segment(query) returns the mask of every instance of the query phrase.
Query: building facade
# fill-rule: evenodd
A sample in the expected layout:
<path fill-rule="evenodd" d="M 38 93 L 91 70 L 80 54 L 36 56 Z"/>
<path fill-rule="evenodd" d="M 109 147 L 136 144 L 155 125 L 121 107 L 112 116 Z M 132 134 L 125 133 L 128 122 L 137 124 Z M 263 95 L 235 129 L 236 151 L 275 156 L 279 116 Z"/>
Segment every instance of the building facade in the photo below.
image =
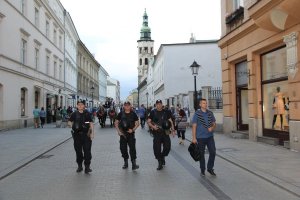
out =
<path fill-rule="evenodd" d="M 216 40 L 209 41 L 196 41 L 192 43 L 164 44 L 161 45 L 155 57 L 155 60 L 152 66 L 152 75 L 148 77 L 153 77 L 153 81 L 152 85 L 148 87 L 148 93 L 155 96 L 150 99 L 161 99 L 165 105 L 174 106 L 178 104 L 188 108 L 190 110 L 194 110 L 193 91 L 194 93 L 194 82 L 192 73 L 190 66 L 195 60 L 200 66 L 198 75 L 196 78 L 196 88 L 198 92 L 201 89 L 221 87 L 222 83 L 221 78 L 221 72 L 220 51 Z"/>
<path fill-rule="evenodd" d="M 64 18 L 65 36 L 64 41 L 65 39 L 65 48 L 64 55 L 65 59 L 64 65 L 65 75 L 64 80 L 65 78 L 65 83 L 64 85 L 65 89 L 68 94 L 67 103 L 66 101 L 66 106 L 76 106 L 77 84 L 77 73 L 78 73 L 76 61 L 77 57 L 77 42 L 79 38 L 77 31 L 71 17 L 69 13 L 65 10 L 64 13 Z"/>
<path fill-rule="evenodd" d="M 105 102 L 107 95 L 107 79 L 109 75 L 105 69 L 100 65 L 99 74 L 99 98 L 100 104 L 103 104 Z"/>
<path fill-rule="evenodd" d="M 117 80 L 110 77 L 108 77 L 107 80 L 107 97 L 111 99 L 113 99 L 114 105 L 119 105 L 120 103 L 120 82 Z"/>
<path fill-rule="evenodd" d="M 64 106 L 68 93 L 65 89 L 64 84 L 64 26 L 63 22 L 64 18 L 64 9 L 58 0 L 51 1 L 51 4 L 55 5 L 55 13 L 48 1 L 38 0 L 17 1 L 7 0 L 5 1 L 0 1 L 0 96 L 0 129 L 19 128 L 29 126 L 33 124 L 33 116 L 32 111 L 35 106 L 49 110 L 48 115 L 59 106 Z"/>
<path fill-rule="evenodd" d="M 78 92 L 77 94 L 77 98 L 80 99 L 86 100 L 86 106 L 88 107 L 92 107 L 92 106 L 96 107 L 100 104 L 99 99 L 99 71 L 101 66 L 98 62 L 90 52 L 81 40 L 79 40 L 77 44 L 77 63 L 78 73 L 77 80 L 78 78 L 77 85 Z"/>
<path fill-rule="evenodd" d="M 229 133 L 233 131 L 246 131 L 251 140 L 265 141 L 271 143 L 284 145 L 294 150 L 300 150 L 300 145 L 299 141 L 300 133 L 300 110 L 299 106 L 300 98 L 300 75 L 298 71 L 300 47 L 298 40 L 300 27 L 299 25 L 300 19 L 300 1 L 294 0 L 249 0 L 245 1 L 231 0 L 221 1 L 222 15 L 222 37 L 219 42 L 219 46 L 221 49 L 222 71 L 223 99 L 224 123 L 224 132 Z"/>
<path fill-rule="evenodd" d="M 140 39 L 136 42 L 138 42 L 138 103 L 139 105 L 143 104 L 146 105 L 147 103 L 147 81 L 148 71 L 149 67 L 153 61 L 154 57 L 154 40 L 151 39 L 151 30 L 148 25 L 148 16 L 145 9 L 145 11 L 143 17 L 143 23 L 142 27 L 140 31 Z"/>

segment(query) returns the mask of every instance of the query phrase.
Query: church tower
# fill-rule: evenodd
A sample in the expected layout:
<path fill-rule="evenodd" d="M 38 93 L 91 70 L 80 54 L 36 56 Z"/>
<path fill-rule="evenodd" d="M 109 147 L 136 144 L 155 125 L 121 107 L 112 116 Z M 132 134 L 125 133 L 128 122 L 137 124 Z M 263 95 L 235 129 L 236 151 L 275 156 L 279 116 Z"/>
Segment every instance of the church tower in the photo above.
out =
<path fill-rule="evenodd" d="M 143 22 L 142 27 L 140 31 L 140 39 L 136 42 L 138 42 L 138 84 L 139 84 L 147 78 L 148 68 L 150 65 L 153 58 L 154 54 L 153 50 L 154 40 L 151 39 L 151 30 L 148 26 L 148 16 L 145 8 L 145 11 L 143 17 Z"/>

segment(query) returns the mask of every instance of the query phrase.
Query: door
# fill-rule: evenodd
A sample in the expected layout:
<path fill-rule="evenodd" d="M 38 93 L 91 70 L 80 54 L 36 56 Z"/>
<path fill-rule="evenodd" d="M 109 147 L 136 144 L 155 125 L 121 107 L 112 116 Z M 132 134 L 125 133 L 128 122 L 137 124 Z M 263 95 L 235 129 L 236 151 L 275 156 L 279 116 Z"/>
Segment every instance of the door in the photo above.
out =
<path fill-rule="evenodd" d="M 243 131 L 249 129 L 249 120 L 248 103 L 248 92 L 247 88 L 237 88 L 237 130 Z"/>

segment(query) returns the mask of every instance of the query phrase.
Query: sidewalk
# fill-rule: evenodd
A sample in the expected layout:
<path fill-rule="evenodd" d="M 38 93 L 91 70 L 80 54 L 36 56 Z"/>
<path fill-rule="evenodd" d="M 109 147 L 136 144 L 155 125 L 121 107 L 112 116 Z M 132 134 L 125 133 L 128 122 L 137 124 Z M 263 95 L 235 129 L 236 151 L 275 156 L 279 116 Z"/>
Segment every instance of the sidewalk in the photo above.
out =
<path fill-rule="evenodd" d="M 300 198 L 300 153 L 291 151 L 280 146 L 274 146 L 262 143 L 256 142 L 251 141 L 247 139 L 234 139 L 228 136 L 221 133 L 215 133 L 215 140 L 217 151 L 217 158 L 215 159 L 221 158 L 229 162 L 242 168 L 247 171 L 260 177 L 286 190 L 295 194 Z M 190 139 L 191 137 L 191 129 L 187 129 L 187 138 Z"/>
<path fill-rule="evenodd" d="M 63 142 L 71 138 L 70 128 L 55 128 L 55 124 L 46 124 L 43 128 L 39 128 L 35 129 L 32 127 L 27 128 L 4 131 L 0 131 L 0 180 L 6 175 L 22 166 Z"/>

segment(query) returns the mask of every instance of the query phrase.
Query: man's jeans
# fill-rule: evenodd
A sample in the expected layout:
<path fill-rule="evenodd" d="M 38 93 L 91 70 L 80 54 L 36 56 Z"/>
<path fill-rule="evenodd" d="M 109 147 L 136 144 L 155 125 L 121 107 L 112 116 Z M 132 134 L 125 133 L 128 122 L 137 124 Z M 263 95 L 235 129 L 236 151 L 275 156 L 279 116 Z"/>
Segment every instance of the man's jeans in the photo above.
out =
<path fill-rule="evenodd" d="M 200 149 L 201 153 L 200 168 L 203 172 L 206 168 L 205 167 L 205 155 L 204 157 L 205 151 L 205 147 L 206 145 L 209 153 L 209 157 L 207 165 L 207 169 L 209 170 L 213 169 L 214 165 L 215 158 L 216 154 L 216 150 L 215 143 L 213 135 L 212 137 L 206 138 L 197 138 L 198 145 Z"/>

